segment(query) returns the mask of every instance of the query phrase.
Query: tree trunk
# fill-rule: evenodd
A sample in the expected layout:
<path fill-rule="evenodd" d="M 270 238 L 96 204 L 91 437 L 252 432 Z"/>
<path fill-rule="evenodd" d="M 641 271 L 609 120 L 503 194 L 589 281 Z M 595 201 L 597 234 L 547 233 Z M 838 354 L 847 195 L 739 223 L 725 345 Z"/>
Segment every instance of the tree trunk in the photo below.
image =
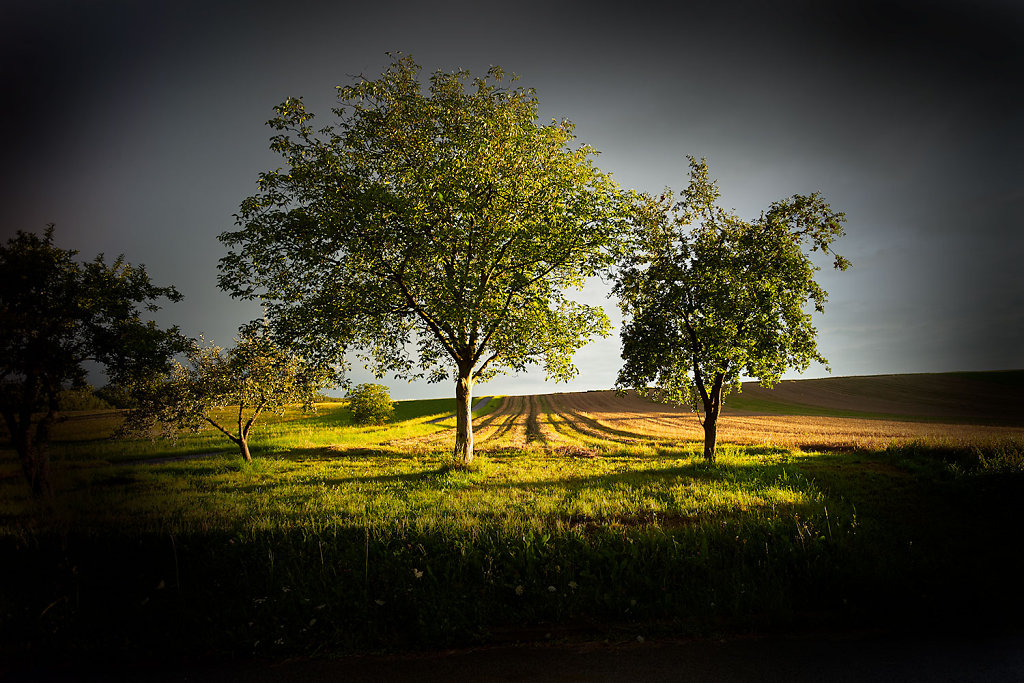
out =
<path fill-rule="evenodd" d="M 713 464 L 716 459 L 717 421 L 721 412 L 724 381 L 724 374 L 716 373 L 714 382 L 705 405 L 705 412 L 704 429 L 705 433 L 704 452 L 704 458 L 709 464 Z"/>
<path fill-rule="evenodd" d="M 247 438 L 243 437 L 236 442 L 239 447 L 241 454 L 243 458 L 246 462 L 252 462 L 252 458 L 248 447 Z"/>
<path fill-rule="evenodd" d="M 50 465 L 48 452 L 45 445 L 38 447 L 33 445 L 24 452 L 19 452 L 22 468 L 30 486 L 33 498 L 46 498 L 53 496 L 53 490 L 50 478 Z"/>
<path fill-rule="evenodd" d="M 470 371 L 460 371 L 460 376 L 456 385 L 456 437 L 454 453 L 454 461 L 456 466 L 464 467 L 470 465 L 474 459 L 473 444 L 473 429 L 471 413 L 472 389 L 472 377 Z"/>
<path fill-rule="evenodd" d="M 36 425 L 35 433 L 33 437 L 30 415 L 22 415 L 21 422 L 12 417 L 6 420 L 12 439 L 33 498 L 46 498 L 54 495 L 50 475 L 50 464 L 48 448 L 49 426 L 53 415 L 46 415 L 41 422 Z"/>
<path fill-rule="evenodd" d="M 712 413 L 706 412 L 704 424 L 705 439 L 704 440 L 704 458 L 709 463 L 714 463 L 715 459 L 717 432 L 717 414 L 712 417 Z"/>

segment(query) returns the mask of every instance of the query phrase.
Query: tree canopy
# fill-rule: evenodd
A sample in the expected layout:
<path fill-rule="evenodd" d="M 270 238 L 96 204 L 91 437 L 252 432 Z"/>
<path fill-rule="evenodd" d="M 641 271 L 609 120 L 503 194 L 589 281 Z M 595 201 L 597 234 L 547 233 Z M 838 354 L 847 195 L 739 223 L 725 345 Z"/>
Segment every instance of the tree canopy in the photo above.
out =
<path fill-rule="evenodd" d="M 820 194 L 798 195 L 772 203 L 755 221 L 747 222 L 717 205 L 720 193 L 705 161 L 690 157 L 690 182 L 674 205 L 670 191 L 661 197 L 662 221 L 643 225 L 634 234 L 633 243 L 624 252 L 615 290 L 627 320 L 621 331 L 623 363 L 617 384 L 646 391 L 651 384 L 657 387 L 650 395 L 704 412 L 705 458 L 714 461 L 717 421 L 725 396 L 738 387 L 742 375 L 757 379 L 768 388 L 788 369 L 805 370 L 813 360 L 828 365 L 817 349 L 816 332 L 808 307 L 823 313 L 828 293 L 814 280 L 818 268 L 810 256 L 816 250 L 833 256 L 833 267 L 845 271 L 850 262 L 832 251 L 832 242 L 843 234 L 844 214 L 833 211 Z"/>
<path fill-rule="evenodd" d="M 136 393 L 137 406 L 129 412 L 123 432 L 128 433 L 150 433 L 156 427 L 164 437 L 176 438 L 179 429 L 199 430 L 204 424 L 211 425 L 237 446 L 244 461 L 252 460 L 248 442 L 250 434 L 260 416 L 266 411 L 282 412 L 287 405 L 301 404 L 308 409 L 322 388 L 336 384 L 336 378 L 320 366 L 307 364 L 293 354 L 276 345 L 263 326 L 257 323 L 243 329 L 232 348 L 226 350 L 218 346 L 190 340 L 184 364 L 176 362 L 165 377 L 155 379 Z"/>
<path fill-rule="evenodd" d="M 121 256 L 109 265 L 101 254 L 87 264 L 75 261 L 76 251 L 55 247 L 52 224 L 43 235 L 19 231 L 0 248 L 0 385 L 0 409 L 34 496 L 51 494 L 47 449 L 51 427 L 57 416 L 61 389 L 84 386 L 89 362 L 101 364 L 114 385 L 127 385 L 166 370 L 173 355 L 185 346 L 175 327 L 165 330 L 142 318 L 143 313 L 159 310 L 154 300 L 162 297 L 176 302 L 182 298 L 175 288 L 152 285 L 144 267 L 130 265 Z"/>
<path fill-rule="evenodd" d="M 518 86 L 497 66 L 475 80 L 465 71 L 433 73 L 425 90 L 411 57 L 397 58 L 380 77 L 339 87 L 335 122 L 317 130 L 301 99 L 290 98 L 276 108 L 271 148 L 283 156 L 286 167 L 259 175 L 258 193 L 243 202 L 236 220 L 239 229 L 220 236 L 232 250 L 221 262 L 221 286 L 236 297 L 261 299 L 276 333 L 321 362 L 337 361 L 345 349 L 355 349 L 377 374 L 456 381 L 457 408 L 456 463 L 473 459 L 469 406 L 473 384 L 499 373 L 521 371 L 530 363 L 541 363 L 550 379 L 566 380 L 575 374 L 571 356 L 594 335 L 606 335 L 611 326 L 602 309 L 573 301 L 565 294 L 610 264 L 609 249 L 636 211 L 636 195 L 623 191 L 593 164 L 594 150 L 585 144 L 573 148 L 573 125 L 566 120 L 539 125 L 536 92 Z"/>

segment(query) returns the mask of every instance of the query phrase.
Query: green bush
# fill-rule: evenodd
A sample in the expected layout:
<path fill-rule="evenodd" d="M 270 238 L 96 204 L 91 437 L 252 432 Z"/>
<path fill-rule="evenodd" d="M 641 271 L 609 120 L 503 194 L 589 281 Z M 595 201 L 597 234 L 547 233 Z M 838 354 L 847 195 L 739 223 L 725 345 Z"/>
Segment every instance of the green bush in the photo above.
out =
<path fill-rule="evenodd" d="M 112 404 L 105 400 L 99 393 L 88 386 L 72 388 L 61 390 L 58 397 L 59 410 L 64 411 L 103 410 L 112 408 Z"/>
<path fill-rule="evenodd" d="M 390 420 L 394 412 L 394 404 L 391 399 L 387 387 L 379 384 L 365 383 L 357 386 L 348 393 L 349 409 L 352 414 L 353 423 L 359 425 L 378 425 L 383 424 Z"/>
<path fill-rule="evenodd" d="M 129 409 L 138 407 L 138 401 L 124 387 L 113 384 L 107 384 L 94 392 L 97 397 L 114 408 L 121 409 Z"/>

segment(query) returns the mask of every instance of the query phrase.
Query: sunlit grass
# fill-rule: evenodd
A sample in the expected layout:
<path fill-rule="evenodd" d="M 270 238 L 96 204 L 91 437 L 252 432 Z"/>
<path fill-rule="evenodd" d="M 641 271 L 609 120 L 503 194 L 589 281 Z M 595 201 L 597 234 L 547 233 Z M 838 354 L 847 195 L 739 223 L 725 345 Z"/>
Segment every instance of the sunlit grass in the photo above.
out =
<path fill-rule="evenodd" d="M 703 462 L 701 443 L 673 438 L 629 439 L 620 428 L 557 413 L 545 402 L 494 400 L 479 413 L 478 459 L 470 469 L 450 466 L 452 431 L 444 422 L 452 400 L 400 404 L 400 420 L 380 427 L 354 427 L 341 404 L 324 404 L 312 415 L 293 410 L 266 420 L 249 464 L 206 432 L 172 442 L 110 441 L 100 426 L 110 415 L 69 422 L 55 447 L 58 496 L 52 502 L 32 502 L 8 450 L 0 472 L 0 555 L 22 591 L 1 597 L 0 614 L 11 614 L 1 634 L 11 642 L 39 641 L 52 648 L 176 647 L 270 654 L 330 652 L 474 642 L 511 625 L 586 621 L 673 633 L 798 623 L 807 612 L 870 625 L 873 619 L 929 618 L 966 605 L 991 614 L 1024 601 L 1008 581 L 1024 568 L 1014 537 L 1024 449 L 1017 441 L 983 445 L 904 443 L 880 450 L 720 444 L 717 464 Z M 150 455 L 216 451 L 215 442 L 224 450 L 209 457 L 149 463 Z M 528 443 L 520 429 L 531 406 L 539 406 L 537 431 Z"/>
<path fill-rule="evenodd" d="M 414 529 L 466 532 L 483 524 L 511 530 L 552 525 L 627 525 L 639 522 L 669 527 L 751 514 L 774 515 L 797 511 L 812 515 L 823 497 L 809 479 L 789 470 L 782 455 L 751 459 L 741 451 L 726 452 L 717 468 L 705 465 L 697 449 L 667 451 L 656 458 L 641 458 L 631 451 L 609 451 L 595 459 L 572 458 L 537 450 L 515 453 L 483 453 L 479 466 L 465 471 L 446 467 L 446 452 L 421 454 L 405 449 L 361 443 L 353 437 L 344 446 L 294 448 L 286 453 L 267 454 L 247 464 L 231 453 L 209 458 L 141 465 L 127 464 L 76 470 L 56 509 L 47 512 L 49 524 L 56 524 L 61 510 L 68 514 L 62 522 L 70 528 L 82 522 L 85 509 L 90 526 L 146 533 L 232 532 L 242 528 L 288 528 L 308 524 L 359 527 L 399 523 Z M 13 494 L 20 482 L 7 482 Z"/>
<path fill-rule="evenodd" d="M 317 404 L 308 412 L 297 406 L 289 406 L 282 413 L 270 412 L 262 414 L 252 432 L 250 447 L 257 455 L 330 446 L 356 447 L 381 444 L 392 440 L 430 435 L 450 428 L 449 421 L 430 422 L 454 414 L 455 399 L 429 399 L 423 400 L 397 401 L 394 418 L 387 425 L 362 427 L 352 426 L 351 415 L 343 402 Z M 64 416 L 53 428 L 53 458 L 79 464 L 95 461 L 115 462 L 212 453 L 237 453 L 237 447 L 211 426 L 205 426 L 198 432 L 181 431 L 173 440 L 162 438 L 114 438 L 122 419 L 120 410 L 74 412 Z M 218 409 L 213 416 L 223 424 L 229 424 L 238 414 L 231 409 Z M 473 413 L 477 417 L 493 410 L 497 402 L 491 401 Z M 12 466 L 9 460 L 0 464 L 0 477 Z"/>

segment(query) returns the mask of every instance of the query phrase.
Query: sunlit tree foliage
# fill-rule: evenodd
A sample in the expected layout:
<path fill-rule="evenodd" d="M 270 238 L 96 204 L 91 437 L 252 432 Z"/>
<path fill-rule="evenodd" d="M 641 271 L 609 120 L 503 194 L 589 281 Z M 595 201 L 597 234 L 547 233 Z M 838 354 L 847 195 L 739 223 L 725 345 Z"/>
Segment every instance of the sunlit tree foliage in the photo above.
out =
<path fill-rule="evenodd" d="M 832 242 L 843 234 L 844 214 L 834 212 L 819 194 L 797 195 L 774 203 L 754 221 L 747 222 L 718 206 L 719 192 L 705 161 L 690 158 L 690 183 L 673 205 L 671 192 L 661 196 L 663 220 L 638 227 L 630 248 L 623 251 L 621 271 L 614 289 L 627 320 L 621 331 L 623 363 L 618 385 L 646 391 L 655 386 L 647 395 L 703 411 L 706 460 L 714 461 L 718 419 L 725 397 L 739 386 L 741 375 L 758 379 L 766 388 L 775 384 L 787 369 L 805 370 L 812 361 L 827 363 L 817 350 L 816 333 L 808 307 L 823 313 L 827 294 L 816 281 L 811 252 L 831 253 L 835 269 L 845 270 L 850 262 L 832 251 Z"/>
<path fill-rule="evenodd" d="M 220 237 L 233 250 L 221 262 L 221 286 L 236 297 L 262 300 L 275 332 L 309 356 L 331 362 L 347 348 L 356 349 L 379 376 L 425 377 L 431 381 L 454 380 L 457 400 L 455 463 L 466 464 L 474 458 L 470 408 L 473 385 L 499 373 L 521 371 L 530 363 L 541 363 L 550 379 L 566 380 L 575 374 L 571 356 L 594 335 L 606 335 L 611 324 L 601 308 L 572 301 L 566 294 L 610 264 L 609 247 L 635 212 L 635 194 L 623 192 L 593 164 L 594 150 L 586 145 L 573 146 L 573 125 L 567 120 L 538 124 L 538 100 L 533 90 L 520 87 L 497 66 L 473 80 L 468 72 L 434 73 L 424 87 L 414 60 L 402 56 L 379 77 L 339 88 L 335 122 L 316 129 L 301 99 L 289 99 L 276 108 L 272 149 L 282 155 L 285 167 L 261 174 L 258 193 L 242 202 L 236 230 Z"/>
<path fill-rule="evenodd" d="M 338 379 L 325 368 L 307 363 L 274 343 L 263 326 L 256 324 L 243 329 L 232 348 L 226 350 L 215 345 L 192 341 L 186 353 L 185 363 L 176 363 L 167 376 L 136 392 L 137 407 L 129 412 L 124 430 L 128 434 L 150 433 L 175 438 L 181 429 L 197 431 L 206 424 L 212 426 L 237 446 L 242 457 L 250 462 L 249 436 L 259 417 L 267 411 L 283 412 L 286 406 L 300 404 L 308 409 L 324 387 L 335 385 Z"/>

